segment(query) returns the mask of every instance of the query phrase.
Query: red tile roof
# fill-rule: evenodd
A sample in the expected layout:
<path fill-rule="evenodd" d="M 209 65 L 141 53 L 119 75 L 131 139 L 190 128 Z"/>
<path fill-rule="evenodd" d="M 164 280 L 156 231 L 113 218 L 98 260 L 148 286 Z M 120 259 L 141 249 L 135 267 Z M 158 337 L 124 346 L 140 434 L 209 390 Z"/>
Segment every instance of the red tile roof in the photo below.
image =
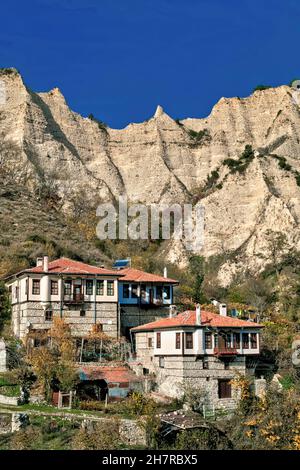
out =
<path fill-rule="evenodd" d="M 150 273 L 144 272 L 144 271 L 133 268 L 124 268 L 117 271 L 124 275 L 121 280 L 123 281 L 132 282 L 141 282 L 168 283 L 173 284 L 178 283 L 178 281 L 170 278 L 165 278 L 165 277 Z"/>
<path fill-rule="evenodd" d="M 108 383 L 128 383 L 140 380 L 132 371 L 125 366 L 112 367 L 110 366 L 84 366 L 79 369 L 80 380 L 104 380 Z"/>
<path fill-rule="evenodd" d="M 141 325 L 132 329 L 132 331 L 147 331 L 157 329 L 172 328 L 179 327 L 192 326 L 196 326 L 196 312 L 194 311 L 188 310 L 174 317 L 161 319 L 147 324 Z M 206 311 L 201 311 L 201 326 L 222 327 L 261 327 L 263 326 L 253 322 L 242 320 L 228 316 L 222 316 L 218 314 Z"/>
<path fill-rule="evenodd" d="M 76 261 L 63 257 L 62 258 L 49 262 L 48 269 L 49 274 L 50 273 L 75 274 L 83 274 L 110 275 L 119 277 L 123 274 L 118 272 L 114 270 L 110 270 L 103 268 L 86 264 L 82 262 Z M 44 273 L 43 266 L 39 266 L 29 269 L 27 269 L 21 272 Z"/>

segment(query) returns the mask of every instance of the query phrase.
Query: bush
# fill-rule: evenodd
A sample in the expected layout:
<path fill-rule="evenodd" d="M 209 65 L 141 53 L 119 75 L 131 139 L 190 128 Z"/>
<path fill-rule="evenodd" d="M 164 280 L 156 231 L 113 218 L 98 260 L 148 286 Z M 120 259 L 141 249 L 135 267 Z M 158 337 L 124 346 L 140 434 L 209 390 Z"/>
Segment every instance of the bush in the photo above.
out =
<path fill-rule="evenodd" d="M 237 160 L 230 158 L 224 159 L 223 164 L 227 165 L 231 171 L 231 173 L 239 172 L 240 173 L 244 173 L 254 158 L 254 152 L 251 145 L 246 145 L 244 150 L 243 152 Z"/>
<path fill-rule="evenodd" d="M 261 91 L 272 88 L 271 86 L 267 85 L 257 85 L 253 90 L 253 94 L 256 91 Z"/>
<path fill-rule="evenodd" d="M 92 401 L 81 401 L 79 407 L 81 410 L 92 411 L 103 411 L 104 407 L 104 405 L 103 403 L 99 401 L 95 401 L 91 400 Z"/>
<path fill-rule="evenodd" d="M 195 140 L 197 144 L 204 143 L 202 144 L 210 142 L 211 138 L 211 137 L 208 130 L 206 129 L 205 129 L 198 131 L 198 132 L 191 129 L 189 129 L 188 132 L 191 138 Z"/>
<path fill-rule="evenodd" d="M 93 121 L 98 124 L 99 129 L 104 131 L 107 132 L 107 124 L 104 122 L 98 119 L 91 113 L 92 114 L 89 114 L 88 118 Z"/>

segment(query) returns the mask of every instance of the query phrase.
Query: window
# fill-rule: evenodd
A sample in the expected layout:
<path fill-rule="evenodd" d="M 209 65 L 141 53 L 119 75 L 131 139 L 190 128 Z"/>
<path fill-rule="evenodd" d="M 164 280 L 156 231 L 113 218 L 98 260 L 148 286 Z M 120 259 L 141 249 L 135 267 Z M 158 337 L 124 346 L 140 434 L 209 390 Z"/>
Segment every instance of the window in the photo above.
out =
<path fill-rule="evenodd" d="M 165 366 L 165 358 L 161 356 L 160 358 L 159 356 L 159 366 L 160 368 L 164 368 Z"/>
<path fill-rule="evenodd" d="M 86 295 L 93 295 L 93 280 L 86 280 Z"/>
<path fill-rule="evenodd" d="M 133 298 L 137 298 L 138 296 L 137 294 L 138 288 L 137 284 L 132 284 L 131 297 Z"/>
<path fill-rule="evenodd" d="M 123 284 L 123 298 L 129 298 L 129 284 Z"/>
<path fill-rule="evenodd" d="M 45 313 L 45 321 L 52 321 L 53 315 L 53 314 L 52 310 L 46 310 Z"/>
<path fill-rule="evenodd" d="M 164 289 L 164 299 L 166 300 L 170 300 L 171 294 L 170 296 L 171 292 L 170 286 L 165 286 Z"/>
<path fill-rule="evenodd" d="M 96 283 L 96 295 L 103 296 L 104 294 L 104 281 L 102 280 L 97 280 Z"/>
<path fill-rule="evenodd" d="M 148 347 L 151 348 L 153 347 L 153 339 L 152 338 L 148 338 Z"/>
<path fill-rule="evenodd" d="M 250 335 L 250 339 L 251 347 L 252 349 L 256 349 L 257 347 L 257 334 L 255 333 L 251 333 Z"/>
<path fill-rule="evenodd" d="M 243 333 L 242 336 L 243 349 L 249 349 L 249 337 L 248 333 Z"/>
<path fill-rule="evenodd" d="M 240 349 L 240 333 L 235 333 L 237 332 L 233 333 L 233 347 L 237 349 Z"/>
<path fill-rule="evenodd" d="M 107 295 L 110 296 L 114 296 L 114 281 L 108 280 L 107 283 Z"/>
<path fill-rule="evenodd" d="M 85 317 L 86 315 L 86 311 L 84 310 L 80 310 L 80 317 Z"/>
<path fill-rule="evenodd" d="M 207 369 L 205 370 L 209 369 L 209 363 L 207 359 L 204 359 L 203 362 L 203 369 Z"/>
<path fill-rule="evenodd" d="M 180 333 L 176 333 L 176 337 L 175 346 L 176 349 L 180 349 L 181 347 L 181 335 Z"/>
<path fill-rule="evenodd" d="M 225 398 L 231 398 L 231 385 L 230 380 L 226 380 L 222 379 L 223 380 L 218 380 L 218 395 L 220 399 Z"/>
<path fill-rule="evenodd" d="M 161 348 L 161 334 L 162 333 L 158 332 L 156 334 L 156 348 Z"/>
<path fill-rule="evenodd" d="M 28 279 L 26 279 L 25 291 L 25 295 L 28 296 L 29 291 L 28 284 Z"/>
<path fill-rule="evenodd" d="M 205 349 L 212 349 L 212 333 L 206 332 L 205 335 Z"/>
<path fill-rule="evenodd" d="M 163 287 L 161 286 L 157 286 L 156 289 L 156 296 L 157 300 L 162 301 L 163 297 Z"/>
<path fill-rule="evenodd" d="M 70 280 L 66 280 L 64 283 L 64 295 L 71 295 L 72 287 L 72 281 Z"/>
<path fill-rule="evenodd" d="M 219 342 L 218 334 L 215 334 L 214 337 L 214 344 L 215 348 L 218 348 Z"/>
<path fill-rule="evenodd" d="M 141 284 L 140 288 L 141 292 L 141 297 L 142 299 L 146 299 L 146 294 L 147 296 L 146 290 L 146 286 L 145 284 Z"/>
<path fill-rule="evenodd" d="M 54 280 L 51 280 L 51 295 L 58 295 L 58 281 Z"/>
<path fill-rule="evenodd" d="M 230 348 L 231 346 L 231 335 L 230 333 L 226 333 L 225 338 L 225 342 L 226 348 Z"/>
<path fill-rule="evenodd" d="M 193 333 L 186 333 L 185 336 L 186 343 L 185 345 L 186 349 L 193 349 Z"/>
<path fill-rule="evenodd" d="M 40 295 L 40 280 L 33 279 L 32 284 L 32 294 L 35 295 Z"/>

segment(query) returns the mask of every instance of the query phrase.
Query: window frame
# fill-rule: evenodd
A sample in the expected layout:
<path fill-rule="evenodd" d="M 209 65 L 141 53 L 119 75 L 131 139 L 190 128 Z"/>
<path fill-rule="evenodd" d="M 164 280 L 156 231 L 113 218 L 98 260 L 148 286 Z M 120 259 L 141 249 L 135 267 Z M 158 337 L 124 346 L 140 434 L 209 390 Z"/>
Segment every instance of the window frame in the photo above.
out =
<path fill-rule="evenodd" d="M 130 297 L 130 284 L 128 283 L 124 283 L 122 286 L 122 297 L 125 299 L 129 299 Z"/>
<path fill-rule="evenodd" d="M 53 311 L 52 309 L 49 309 L 45 310 L 45 321 L 48 322 L 52 322 L 53 320 Z"/>
<path fill-rule="evenodd" d="M 114 295 L 114 281 L 112 280 L 107 280 L 107 296 L 113 297 Z"/>
<path fill-rule="evenodd" d="M 175 348 L 176 350 L 180 350 L 181 348 L 181 334 L 180 332 L 176 332 L 175 335 Z"/>
<path fill-rule="evenodd" d="M 104 294 L 104 280 L 100 279 L 97 279 L 96 282 L 96 296 L 103 296 Z"/>
<path fill-rule="evenodd" d="M 186 332 L 185 335 L 185 349 L 189 350 L 193 350 L 194 347 L 193 334 L 192 332 Z M 191 346 L 191 347 L 188 346 L 192 345 Z"/>
<path fill-rule="evenodd" d="M 256 332 L 252 332 L 251 334 L 250 332 L 250 348 L 253 349 L 257 349 L 258 347 L 258 334 Z M 254 342 L 253 340 L 254 338 Z"/>
<path fill-rule="evenodd" d="M 72 294 L 72 287 L 73 283 L 72 280 L 66 279 L 65 281 L 64 279 L 64 284 L 63 288 L 64 292 L 64 296 L 71 296 Z M 67 285 L 68 287 L 66 290 Z"/>
<path fill-rule="evenodd" d="M 243 349 L 248 349 L 246 350 L 250 349 L 249 334 L 250 333 L 242 333 L 242 345 Z M 245 337 L 247 337 L 247 342 L 245 342 Z"/>
<path fill-rule="evenodd" d="M 205 332 L 205 349 L 212 349 L 213 347 L 213 337 L 212 332 Z M 209 342 L 208 340 L 209 337 Z"/>
<path fill-rule="evenodd" d="M 85 292 L 87 296 L 92 296 L 93 294 L 94 283 L 92 279 L 86 279 L 85 284 Z"/>
<path fill-rule="evenodd" d="M 161 349 L 161 332 L 156 332 L 156 347 L 157 349 Z"/>
<path fill-rule="evenodd" d="M 131 286 L 131 298 L 136 299 L 138 298 L 138 284 L 136 283 L 132 283 Z"/>
<path fill-rule="evenodd" d="M 56 295 L 56 297 L 59 293 L 58 282 L 58 280 L 55 280 L 51 279 L 50 282 L 50 289 L 51 295 Z M 55 285 L 55 289 L 54 287 Z"/>
<path fill-rule="evenodd" d="M 230 399 L 232 398 L 232 394 L 231 379 L 218 379 L 218 398 L 221 399 Z"/>
<path fill-rule="evenodd" d="M 236 349 L 240 349 L 241 345 L 241 339 L 240 332 L 233 332 L 233 347 Z"/>
<path fill-rule="evenodd" d="M 40 279 L 32 279 L 32 295 L 40 295 Z"/>

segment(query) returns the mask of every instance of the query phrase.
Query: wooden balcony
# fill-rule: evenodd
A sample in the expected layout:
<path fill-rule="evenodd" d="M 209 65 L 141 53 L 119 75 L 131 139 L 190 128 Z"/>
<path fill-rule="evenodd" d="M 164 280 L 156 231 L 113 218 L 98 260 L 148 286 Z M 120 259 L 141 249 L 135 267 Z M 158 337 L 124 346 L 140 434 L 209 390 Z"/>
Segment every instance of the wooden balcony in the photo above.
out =
<path fill-rule="evenodd" d="M 214 350 L 214 355 L 218 357 L 228 357 L 237 355 L 237 349 L 232 347 L 215 347 Z"/>
<path fill-rule="evenodd" d="M 64 298 L 64 303 L 69 304 L 82 304 L 84 301 L 84 294 L 80 293 L 82 294 L 65 295 Z"/>

